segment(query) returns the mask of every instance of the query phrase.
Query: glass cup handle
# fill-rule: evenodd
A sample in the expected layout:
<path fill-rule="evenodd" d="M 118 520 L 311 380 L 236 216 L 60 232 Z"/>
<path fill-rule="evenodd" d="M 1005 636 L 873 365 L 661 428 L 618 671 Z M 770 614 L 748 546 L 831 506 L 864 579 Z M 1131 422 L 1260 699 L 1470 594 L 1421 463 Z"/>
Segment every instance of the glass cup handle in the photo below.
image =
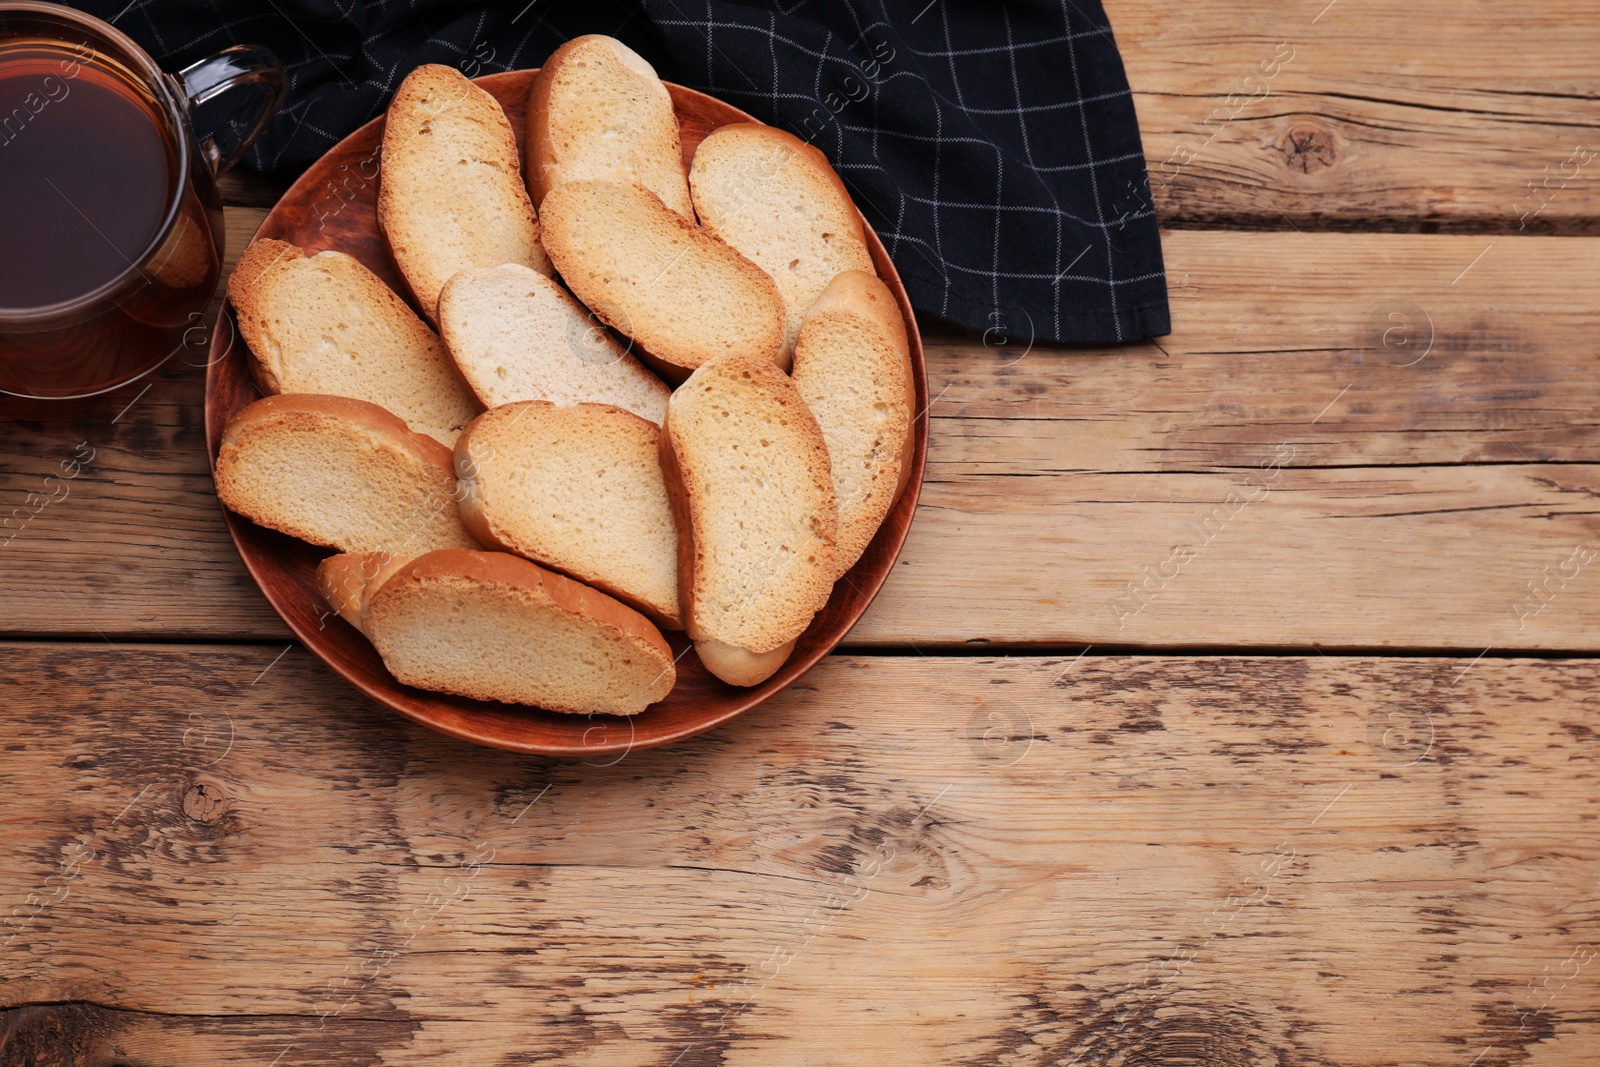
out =
<path fill-rule="evenodd" d="M 238 44 L 183 69 L 177 77 L 187 98 L 191 119 L 197 108 L 235 89 L 253 90 L 259 107 L 248 134 L 226 152 L 218 146 L 214 133 L 200 140 L 200 147 L 214 174 L 220 175 L 230 169 L 272 121 L 287 95 L 288 84 L 286 72 L 277 57 L 264 47 Z M 243 110 L 241 105 L 223 125 L 231 125 Z"/>

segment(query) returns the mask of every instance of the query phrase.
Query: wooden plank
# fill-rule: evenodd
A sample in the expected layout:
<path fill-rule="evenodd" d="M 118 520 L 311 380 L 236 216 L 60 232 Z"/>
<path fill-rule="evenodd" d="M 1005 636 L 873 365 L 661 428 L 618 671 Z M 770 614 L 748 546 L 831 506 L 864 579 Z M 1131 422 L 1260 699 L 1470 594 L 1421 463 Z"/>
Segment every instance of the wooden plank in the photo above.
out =
<path fill-rule="evenodd" d="M 1186 6 L 1177 18 L 1168 0 L 1108 0 L 1105 5 L 1133 88 L 1156 208 L 1164 225 L 1299 227 L 1600 234 L 1600 73 L 1592 59 L 1600 47 L 1600 0 L 1542 4 L 1501 0 L 1339 0 L 1269 4 L 1224 0 Z M 229 203 L 268 208 L 283 184 L 238 170 L 222 182 Z M 1118 213 L 1150 204 L 1150 190 L 1127 189 L 1110 192 Z"/>
<path fill-rule="evenodd" d="M 291 183 L 243 169 L 234 169 L 223 176 L 218 183 L 219 191 L 225 204 L 231 207 L 240 206 L 268 209 L 274 206 Z"/>
<path fill-rule="evenodd" d="M 80 645 L 12 645 L 0 665 L 12 701 L 0 771 L 0 859 L 10 920 L 0 964 L 6 1050 L 28 1049 L 34 1062 L 329 1064 L 348 1062 L 658 1064 L 1274 1063 L 1290 1067 L 1441 1063 L 1588 1065 L 1600 1036 L 1599 796 L 1600 666 L 1592 662 L 1333 658 L 833 658 L 768 706 L 700 740 L 600 767 L 501 755 L 434 736 L 363 702 L 299 649 Z"/>
<path fill-rule="evenodd" d="M 1053 642 L 1059 644 L 1578 649 L 1594 647 L 1600 601 L 1583 548 L 1600 546 L 1594 514 L 1600 388 L 1593 328 L 1574 294 L 1600 279 L 1600 243 L 1584 239 L 1175 232 L 1168 236 L 1178 332 L 1157 344 L 1098 350 L 1028 347 L 1025 329 L 981 338 L 929 334 L 934 436 L 923 505 L 897 575 L 850 639 L 855 645 Z M 198 370 L 171 366 L 153 385 L 78 404 L 0 402 L 0 512 L 20 505 L 81 443 L 97 451 L 64 500 L 47 505 L 0 553 L 0 625 L 10 634 L 272 638 L 285 633 L 240 567 L 217 512 L 202 450 Z M 241 248 L 261 213 L 234 208 L 231 248 Z M 1197 550 L 1192 561 L 1172 558 L 1184 545 Z"/>
<path fill-rule="evenodd" d="M 1303 0 L 1275 5 L 1231 0 L 1185 5 L 1179 15 L 1163 0 L 1107 0 L 1106 6 L 1133 90 L 1158 214 L 1168 224 L 1367 226 L 1576 233 L 1600 233 L 1600 72 L 1592 60 L 1600 46 L 1600 1 L 1580 0 L 1551 4 L 1506 0 Z M 1123 190 L 1121 211 L 1148 201 L 1140 190 Z"/>
<path fill-rule="evenodd" d="M 950 420 L 938 429 L 941 458 L 995 471 L 1014 459 L 1051 470 L 1189 471 L 1256 466 L 1284 441 L 1296 445 L 1296 467 L 1590 462 L 1600 456 L 1600 377 L 1593 372 L 1600 350 L 1584 295 L 1600 283 L 1600 241 L 1560 239 L 1172 231 L 1165 235 L 1175 333 L 1154 343 L 1099 349 L 1032 346 L 1025 315 L 982 337 L 930 334 L 926 340 L 934 418 Z M 1050 422 L 1066 422 L 1088 432 L 1050 433 Z"/>
<path fill-rule="evenodd" d="M 166 634 L 175 637 L 288 634 L 236 557 L 217 502 L 205 450 L 203 413 L 204 347 L 197 355 L 177 355 L 148 378 L 101 396 L 72 401 L 36 401 L 0 394 L 0 574 L 0 625 L 7 634 Z M 267 211 L 229 207 L 223 280 L 206 320 L 215 323 L 227 278 Z"/>
<path fill-rule="evenodd" d="M 952 641 L 1166 647 L 1213 646 L 1452 649 L 1594 648 L 1600 605 L 1596 575 L 1600 544 L 1593 499 L 1600 494 L 1600 466 L 1473 466 L 1413 469 L 1294 470 L 1187 475 L 1021 474 L 998 491 L 992 482 L 952 480 L 925 487 L 922 508 L 899 571 L 852 634 L 852 641 L 928 648 Z"/>
<path fill-rule="evenodd" d="M 1154 344 L 1104 351 L 1028 350 L 1025 328 L 979 352 L 963 341 L 929 345 L 935 433 L 922 505 L 900 572 L 852 636 L 860 643 L 1047 642 L 1171 647 L 1195 644 L 1444 648 L 1592 648 L 1600 602 L 1589 562 L 1600 550 L 1593 498 L 1600 455 L 1598 349 L 1571 280 L 1600 280 L 1600 246 L 1585 240 L 1170 232 L 1166 241 L 1174 280 L 1175 334 Z"/>

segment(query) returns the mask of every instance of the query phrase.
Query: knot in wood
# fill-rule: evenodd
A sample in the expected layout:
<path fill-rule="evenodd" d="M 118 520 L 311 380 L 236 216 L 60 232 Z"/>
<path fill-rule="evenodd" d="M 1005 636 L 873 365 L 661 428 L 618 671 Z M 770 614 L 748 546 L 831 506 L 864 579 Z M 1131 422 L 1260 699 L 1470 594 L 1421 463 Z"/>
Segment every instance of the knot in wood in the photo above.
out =
<path fill-rule="evenodd" d="M 1337 157 L 1334 135 L 1329 131 L 1316 126 L 1302 124 L 1293 127 L 1275 147 L 1283 155 L 1286 166 L 1301 173 L 1309 173 L 1333 165 Z"/>
<path fill-rule="evenodd" d="M 115 1027 L 109 1012 L 97 1006 L 78 1002 L 65 1002 L 58 1004 L 20 1005 L 0 1010 L 0 1065 L 33 1065 L 102 1063 L 110 1062 L 109 1035 Z"/>
<path fill-rule="evenodd" d="M 189 819 L 206 824 L 218 822 L 226 813 L 229 806 L 229 799 L 223 789 L 215 783 L 197 781 L 191 784 L 182 796 L 182 810 Z"/>
<path fill-rule="evenodd" d="M 1176 1003 L 1163 992 L 1153 993 L 1149 987 L 1138 987 L 1102 1003 L 1102 1009 L 1086 1015 L 1080 1028 L 1063 1045 L 1050 1049 L 1056 1063 L 1100 1063 L 1122 1067 L 1287 1067 L 1289 1041 L 1269 1012 L 1265 1018 L 1240 1006 L 1218 1005 L 1209 1007 Z"/>

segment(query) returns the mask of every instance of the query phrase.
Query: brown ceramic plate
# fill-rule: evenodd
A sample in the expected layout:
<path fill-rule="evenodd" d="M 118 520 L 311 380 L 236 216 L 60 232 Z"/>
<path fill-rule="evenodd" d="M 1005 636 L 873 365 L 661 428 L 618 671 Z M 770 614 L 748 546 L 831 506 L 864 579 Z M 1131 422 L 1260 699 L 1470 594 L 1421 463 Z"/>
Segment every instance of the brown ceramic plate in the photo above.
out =
<path fill-rule="evenodd" d="M 878 274 L 897 296 L 908 330 L 918 402 L 913 466 L 907 488 L 857 566 L 837 582 L 827 606 L 814 618 L 786 665 L 766 683 L 750 688 L 729 687 L 708 673 L 692 653 L 679 657 L 677 684 L 668 697 L 634 718 L 555 714 L 520 706 L 479 701 L 407 687 L 393 679 L 366 638 L 328 610 L 315 585 L 315 565 L 329 552 L 272 531 L 225 511 L 228 526 L 245 564 L 267 598 L 302 643 L 357 688 L 410 719 L 456 737 L 497 748 L 550 755 L 622 757 L 628 750 L 665 744 L 703 732 L 753 708 L 792 683 L 830 651 L 858 620 L 889 574 L 910 527 L 922 480 L 927 444 L 927 382 L 920 337 L 902 285 L 878 237 L 865 228 Z M 401 293 L 406 291 L 384 248 L 375 217 L 381 118 L 345 138 L 304 174 L 267 216 L 256 236 L 289 241 L 311 252 L 336 249 L 355 256 Z M 247 369 L 245 345 L 237 339 L 231 309 L 225 305 L 212 338 L 206 388 L 206 425 L 209 454 L 214 468 L 223 427 L 237 411 L 260 397 Z M 742 111 L 703 94 L 669 85 L 681 125 L 686 163 L 704 136 L 724 124 L 756 121 Z M 475 81 L 500 101 L 521 139 L 527 95 L 535 70 L 489 75 Z M 676 653 L 689 645 L 682 633 L 668 633 Z"/>

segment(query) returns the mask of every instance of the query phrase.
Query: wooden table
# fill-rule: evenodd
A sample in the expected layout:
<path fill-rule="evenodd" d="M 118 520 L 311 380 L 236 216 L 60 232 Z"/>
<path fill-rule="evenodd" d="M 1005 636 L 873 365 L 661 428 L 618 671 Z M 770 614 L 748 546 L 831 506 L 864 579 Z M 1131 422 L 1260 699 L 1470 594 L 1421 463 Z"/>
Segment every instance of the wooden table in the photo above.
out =
<path fill-rule="evenodd" d="M 202 449 L 200 372 L 187 366 L 90 403 L 5 403 L 0 481 L 7 511 L 69 458 L 91 456 L 69 490 L 0 551 L 5 724 L 0 730 L 0 885 L 11 919 L 0 939 L 0 1064 L 113 1064 L 1058 1065 L 1554 1067 L 1600 1061 L 1600 399 L 1595 285 L 1600 281 L 1600 0 L 1302 0 L 1112 1 L 1164 224 L 1176 332 L 1156 343 L 1088 351 L 927 326 L 934 434 L 922 507 L 896 576 L 845 646 L 779 701 L 696 741 L 604 766 L 513 757 L 448 741 L 371 705 L 288 640 L 226 539 Z M 232 181 L 229 250 L 242 250 L 274 190 Z"/>

